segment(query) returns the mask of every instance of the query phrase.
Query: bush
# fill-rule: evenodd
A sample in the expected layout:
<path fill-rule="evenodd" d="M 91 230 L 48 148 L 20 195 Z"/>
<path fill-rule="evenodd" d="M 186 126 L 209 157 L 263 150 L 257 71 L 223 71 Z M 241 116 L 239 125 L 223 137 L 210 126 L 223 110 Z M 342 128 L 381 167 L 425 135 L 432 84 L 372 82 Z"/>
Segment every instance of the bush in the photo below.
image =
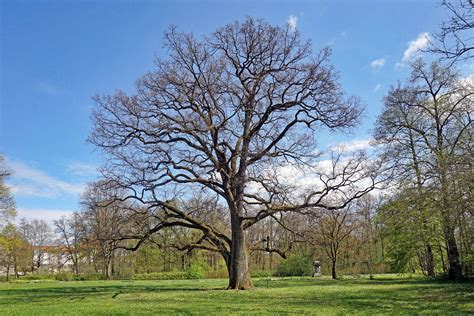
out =
<path fill-rule="evenodd" d="M 191 279 L 200 279 L 204 277 L 205 269 L 205 265 L 199 262 L 195 262 L 197 263 L 192 263 L 187 272 L 188 274 L 188 278 Z"/>
<path fill-rule="evenodd" d="M 132 279 L 139 280 L 171 280 L 188 279 L 190 278 L 188 272 L 153 272 L 151 273 L 147 273 L 135 274 Z"/>
<path fill-rule="evenodd" d="M 223 268 L 222 268 L 215 270 L 206 271 L 205 274 L 205 278 L 212 278 L 217 279 L 228 278 L 228 272 L 226 267 L 225 267 Z"/>
<path fill-rule="evenodd" d="M 59 281 L 76 281 L 79 277 L 72 273 L 68 272 L 61 272 L 54 275 L 54 278 Z"/>
<path fill-rule="evenodd" d="M 58 273 L 53 276 L 55 280 L 62 281 L 88 281 L 105 280 L 106 278 L 107 277 L 102 274 L 98 273 L 89 273 L 76 275 L 76 274 L 69 272 L 62 272 Z"/>
<path fill-rule="evenodd" d="M 80 280 L 93 281 L 102 280 L 104 280 L 108 278 L 104 275 L 100 273 L 88 273 L 86 274 L 76 275 L 76 278 L 78 277 L 82 278 Z M 76 279 L 77 280 L 79 280 L 80 279 Z"/>
<path fill-rule="evenodd" d="M 27 274 L 19 277 L 19 280 L 53 280 L 55 279 L 55 275 L 51 274 Z M 15 280 L 15 277 L 13 276 L 10 277 L 11 280 Z"/>
<path fill-rule="evenodd" d="M 312 261 L 310 257 L 301 255 L 292 255 L 287 259 L 281 262 L 277 269 L 276 274 L 278 276 L 308 276 L 312 275 Z"/>

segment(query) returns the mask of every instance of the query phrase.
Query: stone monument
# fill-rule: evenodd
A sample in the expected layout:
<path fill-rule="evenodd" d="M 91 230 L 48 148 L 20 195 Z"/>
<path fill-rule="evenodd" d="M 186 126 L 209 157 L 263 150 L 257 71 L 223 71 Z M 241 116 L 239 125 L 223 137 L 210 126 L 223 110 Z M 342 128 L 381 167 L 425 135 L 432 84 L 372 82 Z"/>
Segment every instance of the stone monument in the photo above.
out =
<path fill-rule="evenodd" d="M 311 276 L 315 277 L 318 276 L 322 276 L 321 271 L 321 265 L 320 261 L 313 261 L 313 275 Z"/>

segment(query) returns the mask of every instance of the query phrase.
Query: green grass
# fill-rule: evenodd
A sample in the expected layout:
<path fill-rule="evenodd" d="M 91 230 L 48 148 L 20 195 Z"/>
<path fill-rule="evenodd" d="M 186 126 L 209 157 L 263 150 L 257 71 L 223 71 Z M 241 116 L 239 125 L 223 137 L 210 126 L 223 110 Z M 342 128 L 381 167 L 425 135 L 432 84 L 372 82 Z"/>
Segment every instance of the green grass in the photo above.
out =
<path fill-rule="evenodd" d="M 221 315 L 236 314 L 248 315 L 263 314 L 344 314 L 425 314 L 454 315 L 474 313 L 474 282 L 454 283 L 416 277 L 412 278 L 380 275 L 373 280 L 365 278 L 348 278 L 336 281 L 325 278 L 278 278 L 253 280 L 257 289 L 249 291 L 230 291 L 224 290 L 227 281 L 218 279 L 204 280 L 130 281 L 89 281 L 67 282 L 49 281 L 26 283 L 0 283 L 0 315 L 109 315 L 172 314 L 217 314 Z"/>

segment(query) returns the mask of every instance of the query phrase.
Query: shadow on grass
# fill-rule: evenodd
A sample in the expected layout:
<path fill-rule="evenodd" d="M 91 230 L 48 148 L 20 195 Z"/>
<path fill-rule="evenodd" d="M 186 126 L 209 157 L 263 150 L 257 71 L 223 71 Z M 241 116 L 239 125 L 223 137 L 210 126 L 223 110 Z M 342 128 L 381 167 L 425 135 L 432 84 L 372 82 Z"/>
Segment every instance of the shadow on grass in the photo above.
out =
<path fill-rule="evenodd" d="M 99 296 L 106 296 L 114 298 L 122 294 L 127 294 L 157 292 L 200 292 L 225 290 L 225 287 L 214 288 L 167 286 L 149 286 L 128 284 L 126 285 L 114 285 L 92 286 L 69 286 L 53 287 L 27 288 L 0 290 L 0 305 L 9 305 L 22 302 L 30 302 L 61 298 L 66 299 L 83 299 L 90 296 L 98 297 Z"/>
<path fill-rule="evenodd" d="M 306 286 L 330 286 L 353 287 L 358 287 L 362 285 L 383 285 L 394 286 L 398 285 L 405 286 L 409 285 L 418 286 L 447 286 L 460 287 L 469 286 L 474 288 L 474 283 L 472 280 L 456 281 L 450 281 L 440 278 L 417 277 L 405 278 L 394 278 L 378 277 L 371 279 L 363 277 L 331 279 L 325 278 L 296 277 L 284 278 L 261 278 L 254 281 L 255 286 L 258 288 L 281 288 L 291 286 L 305 287 Z"/>

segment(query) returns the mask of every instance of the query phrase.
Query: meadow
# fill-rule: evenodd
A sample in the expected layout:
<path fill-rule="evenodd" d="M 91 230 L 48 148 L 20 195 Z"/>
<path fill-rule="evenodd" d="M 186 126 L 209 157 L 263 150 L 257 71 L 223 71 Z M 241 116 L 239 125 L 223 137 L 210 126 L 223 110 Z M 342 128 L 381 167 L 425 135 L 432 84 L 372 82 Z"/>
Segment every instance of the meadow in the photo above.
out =
<path fill-rule="evenodd" d="M 474 282 L 448 282 L 416 276 L 378 275 L 371 279 L 364 277 L 333 280 L 326 278 L 262 278 L 254 280 L 255 289 L 247 291 L 224 290 L 228 281 L 223 279 L 139 281 L 127 280 L 62 282 L 58 281 L 39 281 L 0 283 L 0 315 L 126 315 L 165 314 L 198 315 L 217 314 L 221 315 L 292 314 L 339 315 L 354 314 L 366 315 L 383 314 L 425 314 L 454 315 L 474 313 Z"/>

